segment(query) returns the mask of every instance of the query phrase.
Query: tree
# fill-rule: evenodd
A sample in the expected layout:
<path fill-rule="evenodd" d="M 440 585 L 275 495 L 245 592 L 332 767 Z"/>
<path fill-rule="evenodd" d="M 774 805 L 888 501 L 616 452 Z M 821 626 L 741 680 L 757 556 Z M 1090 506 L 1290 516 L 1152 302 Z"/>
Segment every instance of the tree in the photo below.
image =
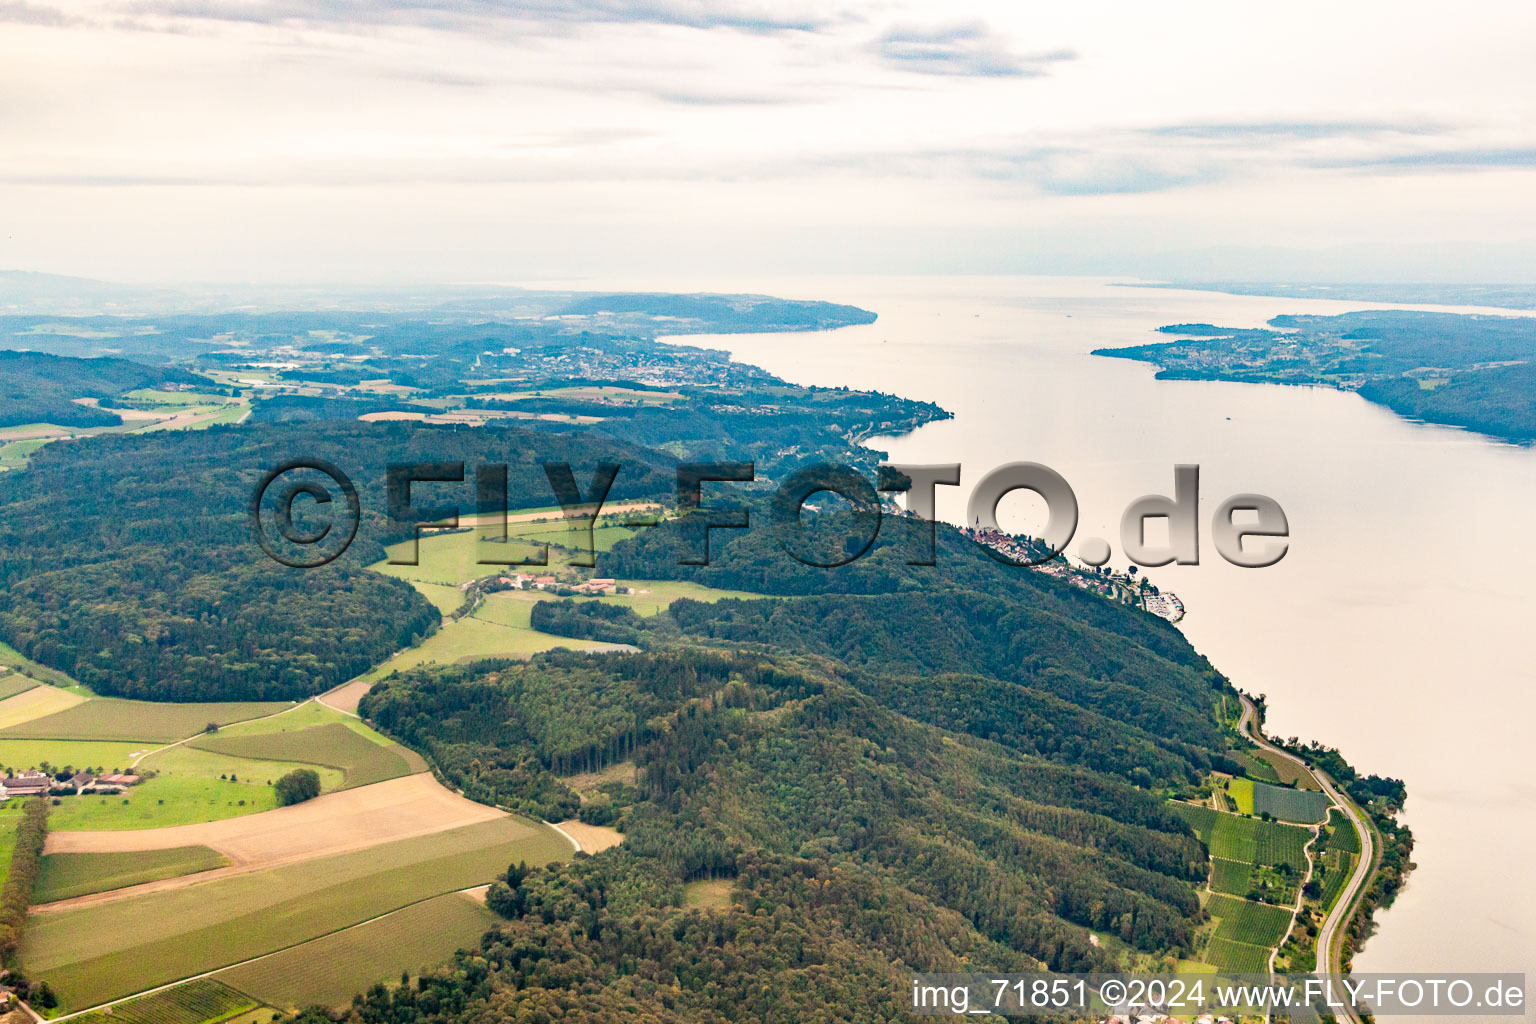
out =
<path fill-rule="evenodd" d="M 278 806 L 287 806 L 311 799 L 320 794 L 320 780 L 317 772 L 308 768 L 298 768 L 279 778 L 275 786 Z"/>

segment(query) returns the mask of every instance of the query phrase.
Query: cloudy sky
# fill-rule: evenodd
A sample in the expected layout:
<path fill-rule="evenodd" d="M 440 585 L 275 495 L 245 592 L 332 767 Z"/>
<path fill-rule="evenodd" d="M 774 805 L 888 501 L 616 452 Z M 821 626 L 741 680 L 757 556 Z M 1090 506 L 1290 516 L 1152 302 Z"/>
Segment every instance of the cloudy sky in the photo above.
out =
<path fill-rule="evenodd" d="M 1181 252 L 1332 248 L 1357 260 L 1447 266 L 1467 256 L 1485 277 L 1536 280 L 1536 4 L 1303 3 L 972 3 L 620 0 L 0 0 L 0 267 L 133 280 L 504 280 L 642 271 L 1135 270 Z"/>

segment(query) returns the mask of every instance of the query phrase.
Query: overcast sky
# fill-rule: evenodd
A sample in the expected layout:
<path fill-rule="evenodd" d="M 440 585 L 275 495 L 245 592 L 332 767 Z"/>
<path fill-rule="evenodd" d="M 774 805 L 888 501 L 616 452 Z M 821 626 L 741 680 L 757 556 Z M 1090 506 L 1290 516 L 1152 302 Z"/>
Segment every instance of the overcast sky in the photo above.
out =
<path fill-rule="evenodd" d="M 643 271 L 1008 270 L 1137 268 L 1146 254 L 1218 247 L 1346 247 L 1360 259 L 1450 264 L 1469 251 L 1492 268 L 1475 276 L 1536 280 L 1536 3 L 1296 3 L 820 3 L 675 0 L 0 0 L 0 267 L 131 280 L 504 280 Z"/>

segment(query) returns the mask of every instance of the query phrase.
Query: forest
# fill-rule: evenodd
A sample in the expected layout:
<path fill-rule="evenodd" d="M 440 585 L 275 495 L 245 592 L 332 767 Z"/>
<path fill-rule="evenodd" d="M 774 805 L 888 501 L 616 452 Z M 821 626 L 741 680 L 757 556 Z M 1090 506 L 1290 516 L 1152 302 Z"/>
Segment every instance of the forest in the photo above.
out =
<path fill-rule="evenodd" d="M 509 500 L 537 507 L 555 502 L 541 461 L 569 461 L 583 482 L 596 462 L 613 461 L 622 465 L 609 498 L 666 497 L 676 486 L 667 458 L 603 438 L 575 438 L 513 428 L 460 431 L 445 426 L 333 423 L 321 432 L 305 425 L 248 427 L 98 437 L 49 445 L 38 452 L 27 472 L 0 475 L 0 624 L 0 640 L 104 694 L 173 701 L 299 699 L 340 684 L 438 628 L 439 613 L 409 585 L 364 568 L 384 557 L 384 546 L 412 534 L 386 517 L 385 466 L 391 462 L 463 460 L 470 465 L 465 484 L 418 485 L 417 504 L 456 502 L 465 514 L 475 510 L 474 465 L 507 464 Z M 248 516 L 253 493 L 265 470 L 297 455 L 331 459 L 356 482 L 362 513 L 357 538 L 343 556 L 319 569 L 299 570 L 275 563 L 256 545 Z"/>
<path fill-rule="evenodd" d="M 511 919 L 453 965 L 406 988 L 362 996 L 352 1009 L 363 1021 L 532 1020 L 556 1005 L 577 1020 L 637 1019 L 723 1021 L 883 1020 L 901 1018 L 900 996 L 910 970 L 959 970 L 969 961 L 997 970 L 1109 968 L 1119 955 L 1087 940 L 1091 928 L 1150 955 L 1188 951 L 1201 913 L 1194 889 L 1205 873 L 1205 849 L 1157 794 L 1090 769 L 1059 764 L 992 741 L 918 722 L 847 684 L 845 667 L 823 655 L 780 656 L 695 646 L 599 658 L 557 651 L 526 664 L 502 662 L 398 674 L 364 697 L 359 713 L 426 752 L 450 782 L 475 798 L 553 816 L 574 810 L 561 778 L 625 759 L 636 765 L 635 784 L 608 783 L 601 800 L 627 838 L 623 846 L 548 869 L 513 868 L 489 897 Z M 728 905 L 705 911 L 686 909 L 689 886 L 704 880 L 729 881 Z"/>

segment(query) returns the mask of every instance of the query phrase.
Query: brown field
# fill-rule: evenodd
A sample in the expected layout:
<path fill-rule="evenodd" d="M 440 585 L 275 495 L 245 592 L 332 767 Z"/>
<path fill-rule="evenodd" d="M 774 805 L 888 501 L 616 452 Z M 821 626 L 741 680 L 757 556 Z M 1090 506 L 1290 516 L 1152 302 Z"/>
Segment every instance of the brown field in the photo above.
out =
<path fill-rule="evenodd" d="M 316 698 L 319 702 L 336 710 L 355 715 L 360 698 L 371 688 L 373 683 L 359 679 L 327 692 Z"/>
<path fill-rule="evenodd" d="M 624 835 L 611 827 L 590 825 L 574 819 L 558 823 L 555 827 L 564 833 L 578 844 L 581 852 L 594 854 L 618 845 L 623 841 Z"/>
<path fill-rule="evenodd" d="M 345 853 L 403 839 L 432 834 L 507 816 L 503 811 L 467 800 L 443 787 L 430 773 L 422 773 L 326 795 L 294 806 L 207 823 L 141 830 L 56 832 L 47 836 L 46 853 L 113 853 L 204 845 L 230 858 L 231 866 L 85 896 L 37 907 L 37 912 L 47 913 L 210 881 L 228 876 Z"/>

